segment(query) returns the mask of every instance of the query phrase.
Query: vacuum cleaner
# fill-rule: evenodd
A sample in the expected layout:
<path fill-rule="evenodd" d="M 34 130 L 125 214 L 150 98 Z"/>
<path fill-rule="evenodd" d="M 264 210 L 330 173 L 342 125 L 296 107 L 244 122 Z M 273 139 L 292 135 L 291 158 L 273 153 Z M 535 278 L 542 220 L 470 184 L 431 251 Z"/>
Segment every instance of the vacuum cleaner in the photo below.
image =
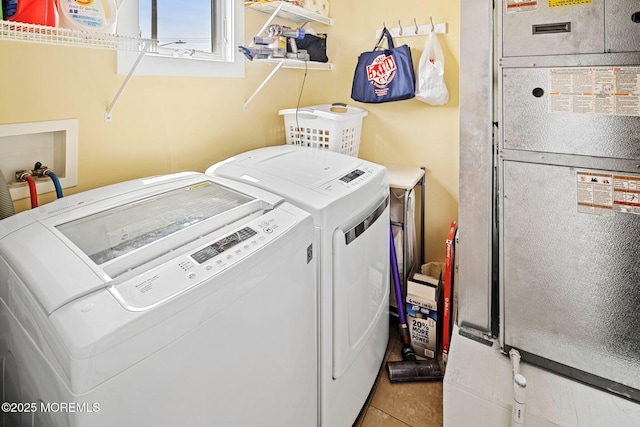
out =
<path fill-rule="evenodd" d="M 402 293 L 398 269 L 393 232 L 390 224 L 390 260 L 394 284 L 395 293 L 398 310 L 400 339 L 402 343 L 401 356 L 402 354 L 402 361 L 392 361 L 387 363 L 387 369 L 390 382 L 438 381 L 443 379 L 444 375 L 437 360 L 417 360 L 416 356 L 410 344 L 410 336 L 404 306 L 404 299 Z"/>

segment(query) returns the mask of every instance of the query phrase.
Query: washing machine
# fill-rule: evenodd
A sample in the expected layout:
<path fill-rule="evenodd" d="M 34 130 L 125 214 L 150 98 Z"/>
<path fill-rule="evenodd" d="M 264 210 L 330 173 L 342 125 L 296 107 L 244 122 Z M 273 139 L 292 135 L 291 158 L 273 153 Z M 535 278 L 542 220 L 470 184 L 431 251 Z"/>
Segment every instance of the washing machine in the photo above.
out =
<path fill-rule="evenodd" d="M 0 356 L 2 360 L 2 425 L 7 426 L 111 427 L 116 426 L 315 426 L 317 421 L 317 269 L 313 219 L 308 213 L 257 187 L 195 173 L 182 173 L 120 183 L 66 197 L 0 221 Z"/>
<path fill-rule="evenodd" d="M 283 196 L 287 201 L 311 213 L 315 222 L 320 257 L 318 266 L 319 294 L 319 345 L 320 425 L 328 427 L 351 426 L 357 417 L 373 386 L 385 355 L 389 332 L 388 296 L 389 292 L 389 200 L 388 173 L 385 167 L 361 159 L 326 150 L 290 145 L 283 145 L 259 149 L 240 154 L 212 166 L 205 171 L 209 175 L 223 177 L 250 184 Z"/>

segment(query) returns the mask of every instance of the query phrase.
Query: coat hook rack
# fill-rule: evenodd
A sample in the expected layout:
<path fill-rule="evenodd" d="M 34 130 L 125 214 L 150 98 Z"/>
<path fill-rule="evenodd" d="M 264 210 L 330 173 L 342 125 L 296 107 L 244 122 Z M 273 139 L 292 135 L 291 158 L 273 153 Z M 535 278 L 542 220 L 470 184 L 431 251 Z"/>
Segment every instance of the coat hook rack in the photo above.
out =
<path fill-rule="evenodd" d="M 433 32 L 436 34 L 447 34 L 447 23 L 445 22 L 434 24 L 431 16 L 430 18 L 430 24 L 418 25 L 417 21 L 414 17 L 414 26 L 407 26 L 405 27 L 401 26 L 400 20 L 398 20 L 398 27 L 388 28 L 393 38 L 402 37 L 411 37 L 427 35 Z M 382 28 L 376 29 L 376 38 L 379 38 L 382 32 Z M 382 26 L 386 26 L 384 20 Z"/>

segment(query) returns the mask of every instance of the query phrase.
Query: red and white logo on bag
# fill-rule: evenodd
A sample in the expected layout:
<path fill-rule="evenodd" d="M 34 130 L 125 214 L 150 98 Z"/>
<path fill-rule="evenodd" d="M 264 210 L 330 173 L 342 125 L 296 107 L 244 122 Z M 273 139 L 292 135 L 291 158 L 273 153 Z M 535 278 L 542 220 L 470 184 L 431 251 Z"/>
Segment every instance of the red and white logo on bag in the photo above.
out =
<path fill-rule="evenodd" d="M 366 67 L 368 80 L 376 87 L 375 91 L 378 96 L 386 95 L 389 90 L 387 86 L 395 77 L 397 67 L 393 56 L 386 56 L 385 54 L 381 54 L 374 59 L 371 64 Z"/>

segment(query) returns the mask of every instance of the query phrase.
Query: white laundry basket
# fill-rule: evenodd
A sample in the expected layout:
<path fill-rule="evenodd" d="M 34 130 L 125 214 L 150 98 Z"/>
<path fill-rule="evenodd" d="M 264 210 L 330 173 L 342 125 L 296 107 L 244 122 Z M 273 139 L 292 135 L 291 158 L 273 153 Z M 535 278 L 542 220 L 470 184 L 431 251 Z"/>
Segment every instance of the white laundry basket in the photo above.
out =
<path fill-rule="evenodd" d="M 278 114 L 284 116 L 286 140 L 287 144 L 299 145 L 330 150 L 357 157 L 359 148 L 362 124 L 362 119 L 369 113 L 365 110 L 357 107 L 334 103 L 301 108 L 280 110 Z"/>

